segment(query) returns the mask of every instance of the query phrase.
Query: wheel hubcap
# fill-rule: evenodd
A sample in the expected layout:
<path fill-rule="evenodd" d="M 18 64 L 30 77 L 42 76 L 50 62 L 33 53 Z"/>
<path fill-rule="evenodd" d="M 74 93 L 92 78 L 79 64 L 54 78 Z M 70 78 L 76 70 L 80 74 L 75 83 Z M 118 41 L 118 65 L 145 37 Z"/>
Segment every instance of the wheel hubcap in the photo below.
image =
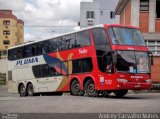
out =
<path fill-rule="evenodd" d="M 74 86 L 74 90 L 77 92 L 81 91 L 80 90 L 79 84 L 77 84 Z"/>
<path fill-rule="evenodd" d="M 94 93 L 95 89 L 94 90 L 94 85 L 92 84 L 91 83 L 88 87 L 88 93 Z"/>
<path fill-rule="evenodd" d="M 28 93 L 31 95 L 33 92 L 33 88 L 30 88 Z"/>
<path fill-rule="evenodd" d="M 20 90 L 20 91 L 23 95 L 25 92 L 25 87 L 23 85 Z"/>

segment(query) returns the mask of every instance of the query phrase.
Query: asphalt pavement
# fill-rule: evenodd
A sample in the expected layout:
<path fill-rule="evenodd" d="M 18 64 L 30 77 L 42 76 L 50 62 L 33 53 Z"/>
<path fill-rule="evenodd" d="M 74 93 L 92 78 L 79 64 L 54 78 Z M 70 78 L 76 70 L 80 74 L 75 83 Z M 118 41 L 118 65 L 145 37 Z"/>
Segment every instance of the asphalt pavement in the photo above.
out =
<path fill-rule="evenodd" d="M 131 94 L 127 94 L 125 97 L 121 98 L 116 98 L 115 96 L 105 97 L 98 97 L 92 98 L 94 97 L 78 96 L 65 95 L 61 96 L 45 96 L 25 97 L 19 97 L 19 95 L 15 94 L 8 94 L 5 86 L 0 86 L 0 113 L 9 113 L 13 112 L 22 113 L 160 113 L 160 93 L 149 93 Z"/>

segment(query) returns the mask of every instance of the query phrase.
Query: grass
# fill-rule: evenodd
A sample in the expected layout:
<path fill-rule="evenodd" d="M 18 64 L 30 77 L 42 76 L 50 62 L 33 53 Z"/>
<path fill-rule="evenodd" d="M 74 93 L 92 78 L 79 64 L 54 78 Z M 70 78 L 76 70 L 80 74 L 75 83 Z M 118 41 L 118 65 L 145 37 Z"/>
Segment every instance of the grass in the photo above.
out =
<path fill-rule="evenodd" d="M 0 80 L 0 85 L 6 85 L 6 81 L 4 80 Z"/>
<path fill-rule="evenodd" d="M 4 74 L 0 73 L 0 85 L 6 85 L 6 74 Z"/>

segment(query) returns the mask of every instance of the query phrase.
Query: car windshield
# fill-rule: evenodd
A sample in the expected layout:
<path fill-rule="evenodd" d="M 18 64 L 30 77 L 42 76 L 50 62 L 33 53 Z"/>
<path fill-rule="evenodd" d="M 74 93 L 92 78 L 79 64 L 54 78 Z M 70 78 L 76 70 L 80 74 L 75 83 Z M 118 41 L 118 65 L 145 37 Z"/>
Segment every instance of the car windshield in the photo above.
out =
<path fill-rule="evenodd" d="M 150 72 L 149 67 L 149 58 L 147 53 L 146 52 L 130 51 L 117 51 L 117 61 L 116 68 L 118 72 L 123 72 L 138 73 L 148 73 Z"/>
<path fill-rule="evenodd" d="M 109 30 L 111 36 L 112 42 L 113 44 L 126 45 L 132 45 L 145 46 L 145 42 L 143 37 L 140 31 L 141 30 L 130 28 L 114 27 L 110 27 Z"/>

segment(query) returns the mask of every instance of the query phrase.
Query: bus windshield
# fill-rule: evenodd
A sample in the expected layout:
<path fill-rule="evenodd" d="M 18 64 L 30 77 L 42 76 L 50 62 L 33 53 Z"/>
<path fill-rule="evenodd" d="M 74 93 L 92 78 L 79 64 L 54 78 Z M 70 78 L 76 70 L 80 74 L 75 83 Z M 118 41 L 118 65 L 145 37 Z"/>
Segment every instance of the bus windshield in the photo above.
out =
<path fill-rule="evenodd" d="M 147 52 L 130 51 L 117 51 L 117 61 L 116 68 L 118 72 L 123 72 L 138 73 L 148 73 L 150 72 L 149 67 L 149 58 Z"/>
<path fill-rule="evenodd" d="M 125 45 L 132 45 L 145 46 L 145 42 L 143 37 L 140 31 L 141 30 L 131 28 L 115 27 L 110 27 L 109 30 L 111 36 L 112 42 L 112 44 Z"/>

